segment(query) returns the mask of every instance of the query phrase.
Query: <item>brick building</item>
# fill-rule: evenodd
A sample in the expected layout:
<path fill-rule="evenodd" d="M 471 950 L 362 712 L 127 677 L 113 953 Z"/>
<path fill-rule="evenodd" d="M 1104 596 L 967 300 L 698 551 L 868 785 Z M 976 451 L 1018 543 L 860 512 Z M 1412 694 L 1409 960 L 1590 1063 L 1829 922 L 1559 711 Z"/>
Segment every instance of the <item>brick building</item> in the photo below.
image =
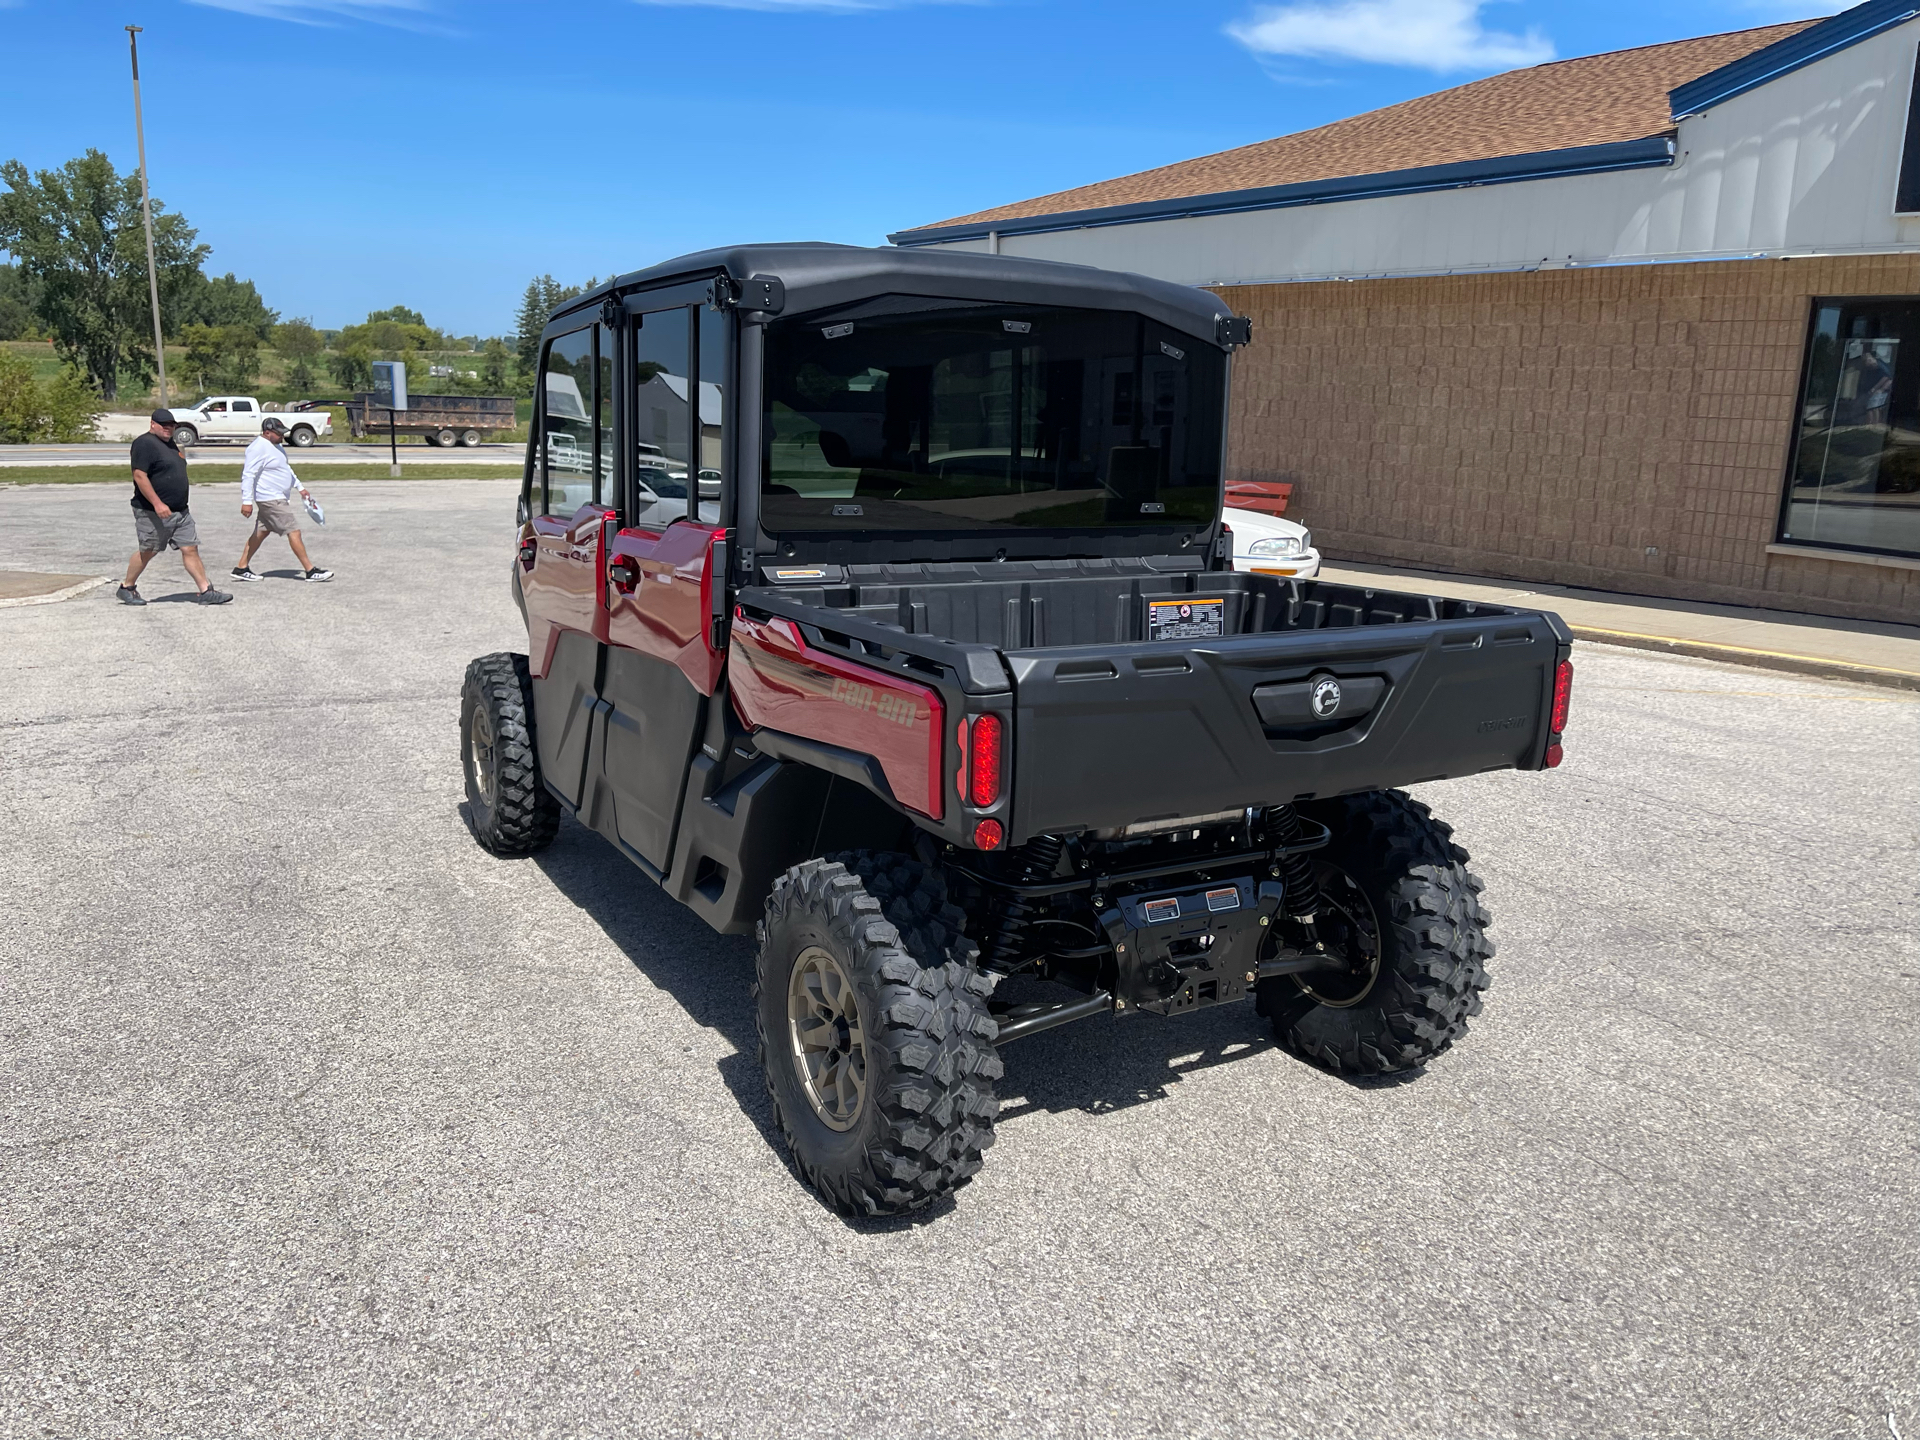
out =
<path fill-rule="evenodd" d="M 1920 21 L 1898 1 L 1873 0 L 1834 17 L 1566 61 L 1509 73 L 1291 136 L 894 235 L 895 244 L 952 246 L 1080 261 L 1210 286 L 1254 321 L 1254 345 L 1236 360 L 1232 476 L 1294 482 L 1295 510 L 1330 556 L 1875 619 L 1920 619 L 1920 109 L 1909 119 Z"/>

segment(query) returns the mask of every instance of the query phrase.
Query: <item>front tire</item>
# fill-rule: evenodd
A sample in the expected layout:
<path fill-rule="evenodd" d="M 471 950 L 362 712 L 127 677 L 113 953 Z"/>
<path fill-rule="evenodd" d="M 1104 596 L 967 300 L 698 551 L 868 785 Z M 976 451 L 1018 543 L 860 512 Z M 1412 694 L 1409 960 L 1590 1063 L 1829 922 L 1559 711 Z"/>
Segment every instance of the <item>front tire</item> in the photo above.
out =
<path fill-rule="evenodd" d="M 1430 808 L 1398 791 L 1381 791 L 1301 807 L 1304 814 L 1327 825 L 1334 835 L 1328 847 L 1311 855 L 1323 896 L 1318 929 L 1332 950 L 1354 961 L 1351 971 L 1274 977 L 1260 983 L 1256 996 L 1260 1013 L 1271 1018 L 1278 1043 L 1304 1060 L 1335 1073 L 1377 1075 L 1414 1069 L 1447 1050 L 1466 1033 L 1468 1019 L 1480 1013 L 1494 946 L 1485 933 L 1492 920 L 1480 902 L 1481 882 L 1465 868 L 1469 853 L 1452 842 L 1450 827 L 1432 818 Z"/>
<path fill-rule="evenodd" d="M 189 448 L 198 442 L 199 436 L 197 429 L 191 425 L 182 424 L 176 426 L 173 438 L 176 449 L 183 449 Z"/>
<path fill-rule="evenodd" d="M 963 916 L 946 902 L 940 875 L 903 855 L 860 852 L 796 865 L 775 882 L 762 922 L 755 994 L 759 1054 L 776 1120 L 804 1181 L 843 1215 L 884 1216 L 919 1210 L 967 1183 L 980 1167 L 998 1109 L 993 1082 L 1003 1073 L 985 1003 L 993 982 L 976 968 L 977 949 L 959 933 Z"/>
<path fill-rule="evenodd" d="M 473 834 L 481 845 L 498 856 L 523 857 L 545 849 L 557 835 L 561 807 L 542 781 L 535 743 L 530 668 L 525 655 L 497 653 L 474 660 L 466 670 L 461 703 L 462 760 Z"/>

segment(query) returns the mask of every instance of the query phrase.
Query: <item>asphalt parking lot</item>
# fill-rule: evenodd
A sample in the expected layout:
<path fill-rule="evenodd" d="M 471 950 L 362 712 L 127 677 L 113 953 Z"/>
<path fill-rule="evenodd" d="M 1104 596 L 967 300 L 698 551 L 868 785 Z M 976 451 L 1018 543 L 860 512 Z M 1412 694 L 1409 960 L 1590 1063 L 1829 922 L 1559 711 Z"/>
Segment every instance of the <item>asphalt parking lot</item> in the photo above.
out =
<path fill-rule="evenodd" d="M 0 1430 L 7 1436 L 1884 1436 L 1920 1434 L 1916 1193 L 1916 815 L 1920 813 L 1920 696 L 1582 646 L 1566 767 L 1421 787 L 1476 857 L 1500 945 L 1486 1011 L 1463 1046 L 1408 1084 L 1358 1087 L 1307 1068 L 1267 1043 L 1250 1007 L 1077 1025 L 1009 1047 L 998 1145 L 952 1207 L 918 1223 L 843 1223 L 798 1186 L 774 1146 L 751 1041 L 748 944 L 716 937 L 577 825 L 536 861 L 492 859 L 465 833 L 454 717 L 468 659 L 525 644 L 506 587 L 512 486 L 415 480 L 327 486 L 328 527 L 308 537 L 334 584 L 299 584 L 283 545 L 229 607 L 115 605 L 111 592 L 0 613 L 0 818 L 10 862 L 0 901 Z M 123 487 L 0 490 L 0 567 L 117 574 L 133 537 Z M 235 486 L 193 492 L 211 573 L 231 566 L 243 535 Z M 157 603 L 192 590 L 170 556 L 142 584 Z"/>

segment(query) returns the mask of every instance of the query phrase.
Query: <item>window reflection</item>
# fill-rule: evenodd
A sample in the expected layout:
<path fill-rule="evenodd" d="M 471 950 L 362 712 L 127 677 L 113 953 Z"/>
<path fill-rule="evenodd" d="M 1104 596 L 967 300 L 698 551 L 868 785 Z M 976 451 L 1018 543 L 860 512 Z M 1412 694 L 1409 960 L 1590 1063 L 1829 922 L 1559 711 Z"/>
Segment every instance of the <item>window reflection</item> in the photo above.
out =
<path fill-rule="evenodd" d="M 554 340 L 543 368 L 543 411 L 542 454 L 546 513 L 568 517 L 595 496 L 594 425 L 591 409 L 593 392 L 592 330 L 582 330 Z"/>
<path fill-rule="evenodd" d="M 1822 301 L 1816 307 L 1780 539 L 1797 543 L 1920 557 L 1920 299 Z"/>

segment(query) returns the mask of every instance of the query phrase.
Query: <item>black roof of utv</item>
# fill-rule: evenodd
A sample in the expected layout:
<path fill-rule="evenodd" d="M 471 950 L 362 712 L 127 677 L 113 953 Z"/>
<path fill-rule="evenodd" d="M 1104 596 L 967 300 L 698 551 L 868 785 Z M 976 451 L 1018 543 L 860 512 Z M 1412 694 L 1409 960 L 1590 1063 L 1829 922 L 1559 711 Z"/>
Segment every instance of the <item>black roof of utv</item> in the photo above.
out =
<path fill-rule="evenodd" d="M 785 286 L 784 314 L 820 311 L 887 294 L 967 300 L 1115 310 L 1138 313 L 1209 343 L 1220 344 L 1217 321 L 1233 313 L 1225 303 L 1207 291 L 1139 275 L 1067 263 L 944 249 L 871 248 L 816 242 L 740 245 L 693 253 L 609 281 L 568 304 L 557 315 L 599 302 L 604 296 L 699 279 L 724 271 L 733 279 L 776 278 Z"/>

